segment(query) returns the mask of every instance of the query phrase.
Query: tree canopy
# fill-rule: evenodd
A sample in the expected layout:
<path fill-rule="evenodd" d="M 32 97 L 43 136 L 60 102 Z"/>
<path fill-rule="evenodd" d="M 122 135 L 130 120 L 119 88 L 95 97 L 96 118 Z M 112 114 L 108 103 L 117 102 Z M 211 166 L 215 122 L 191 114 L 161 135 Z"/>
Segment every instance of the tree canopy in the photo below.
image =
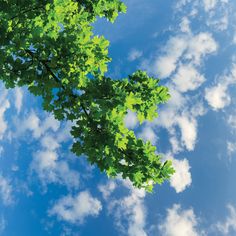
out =
<path fill-rule="evenodd" d="M 126 6 L 118 0 L 33 0 L 29 2 L 24 0 L 1 0 L 0 5 L 0 78 L 8 89 L 17 86 L 27 86 L 30 92 L 43 98 L 43 108 L 52 113 L 59 120 L 68 120 L 73 122 L 71 133 L 74 139 L 72 150 L 77 156 L 86 155 L 90 164 L 96 164 L 101 171 L 112 177 L 120 175 L 124 178 L 129 178 L 136 187 L 144 188 L 148 191 L 152 191 L 153 185 L 157 183 L 160 184 L 175 172 L 170 161 L 161 162 L 161 156 L 157 154 L 155 146 L 136 137 L 134 131 L 126 128 L 124 120 L 129 110 L 135 112 L 140 123 L 151 121 L 158 116 L 157 105 L 166 102 L 170 96 L 165 86 L 160 86 L 157 78 L 150 77 L 144 72 L 140 70 L 123 79 L 110 78 L 105 75 L 107 71 L 107 65 L 111 60 L 108 55 L 109 42 L 102 36 L 94 35 L 91 23 L 95 22 L 98 17 L 104 17 L 113 23 L 118 15 L 126 11 Z"/>

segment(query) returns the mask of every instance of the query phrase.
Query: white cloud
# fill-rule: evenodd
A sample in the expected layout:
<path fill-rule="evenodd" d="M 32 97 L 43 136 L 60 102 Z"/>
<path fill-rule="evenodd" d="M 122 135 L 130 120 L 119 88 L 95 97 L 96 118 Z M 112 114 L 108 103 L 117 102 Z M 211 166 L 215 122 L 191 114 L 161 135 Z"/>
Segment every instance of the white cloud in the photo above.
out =
<path fill-rule="evenodd" d="M 236 33 L 235 31 L 233 38 L 233 42 L 231 43 L 236 44 Z"/>
<path fill-rule="evenodd" d="M 153 66 L 154 67 L 153 70 L 156 75 L 157 73 L 160 78 L 165 78 L 169 77 L 176 68 L 177 58 L 176 58 L 173 56 L 163 56 L 158 59 Z"/>
<path fill-rule="evenodd" d="M 130 195 L 118 198 L 114 198 L 110 195 L 115 191 L 114 184 L 108 193 L 106 190 L 104 193 L 104 188 L 110 184 L 103 185 L 103 187 L 100 186 L 100 191 L 102 190 L 103 195 L 108 205 L 108 209 L 111 215 L 113 215 L 115 219 L 115 223 L 119 231 L 123 234 L 129 236 L 147 236 L 147 233 L 145 232 L 146 216 L 146 209 L 144 205 L 145 191 L 142 189 L 137 189 L 132 186 L 131 182 L 127 180 L 118 179 L 115 181 L 119 181 L 119 185 L 117 183 L 116 187 L 120 185 L 120 183 L 129 190 L 129 194 Z"/>
<path fill-rule="evenodd" d="M 228 124 L 231 128 L 236 129 L 236 115 L 229 115 L 228 120 L 227 119 Z"/>
<path fill-rule="evenodd" d="M 187 37 L 177 36 L 172 38 L 167 42 L 167 44 L 164 48 L 164 55 L 159 57 L 155 60 L 154 61 L 150 67 L 151 67 L 151 71 L 159 77 L 162 78 L 166 78 L 170 76 L 175 70 L 177 66 L 177 63 L 179 59 L 187 48 Z"/>
<path fill-rule="evenodd" d="M 175 10 L 180 11 L 182 11 L 184 6 L 190 3 L 193 8 L 194 11 L 196 6 L 197 5 L 199 4 L 198 0 L 179 0 L 177 1 L 176 2 Z"/>
<path fill-rule="evenodd" d="M 34 159 L 32 163 L 32 169 L 33 169 L 37 170 L 38 174 L 39 174 L 40 178 L 44 178 L 50 180 L 56 179 L 54 170 L 56 166 L 56 162 L 58 158 L 58 157 L 56 153 L 57 152 L 45 150 L 47 151 L 38 151 L 35 155 Z"/>
<path fill-rule="evenodd" d="M 231 101 L 231 99 L 230 95 L 228 91 L 229 86 L 236 83 L 236 65 L 234 64 L 233 63 L 231 70 L 228 75 L 221 76 L 219 80 L 220 82 L 212 87 L 206 88 L 205 93 L 205 98 L 208 103 L 213 109 L 214 110 L 218 110 L 223 108 L 229 105 Z"/>
<path fill-rule="evenodd" d="M 202 103 L 199 103 L 199 100 L 195 98 L 196 101 L 189 102 L 189 98 L 187 96 L 183 96 L 178 90 L 173 90 L 172 86 L 168 86 L 170 90 L 171 98 L 169 102 L 168 102 L 160 113 L 158 118 L 155 120 L 155 124 L 162 127 L 167 129 L 169 133 L 170 137 L 170 141 L 172 145 L 172 152 L 177 153 L 185 148 L 190 151 L 194 150 L 197 140 L 197 128 L 198 126 L 197 117 L 205 114 L 205 109 Z"/>
<path fill-rule="evenodd" d="M 187 159 L 180 160 L 174 159 L 172 157 L 172 161 L 175 172 L 171 177 L 170 181 L 170 185 L 175 189 L 177 193 L 179 193 L 183 191 L 188 187 L 191 185 L 192 181 L 190 170 L 190 167 L 189 163 Z"/>
<path fill-rule="evenodd" d="M 177 86 L 176 89 L 177 89 L 181 92 L 186 92 L 190 90 L 194 90 L 198 88 L 205 80 L 204 76 L 203 76 L 191 65 L 181 65 L 178 69 L 177 73 L 174 75 L 173 79 L 173 83 Z"/>
<path fill-rule="evenodd" d="M 177 124 L 179 125 L 181 132 L 181 140 L 183 144 L 186 148 L 186 149 L 190 151 L 194 150 L 195 144 L 196 144 L 197 132 L 197 123 L 195 119 L 189 119 L 186 114 L 185 116 L 183 115 L 184 116 L 179 116 L 177 119 Z"/>
<path fill-rule="evenodd" d="M 177 136 L 176 138 L 175 131 L 174 129 L 171 129 L 171 131 L 169 131 L 170 135 L 170 139 L 169 139 L 172 149 L 173 154 L 181 152 L 183 149 L 184 148 L 180 145 L 180 141 L 179 140 Z"/>
<path fill-rule="evenodd" d="M 171 96 L 170 100 L 163 107 L 159 115 L 159 118 L 154 121 L 155 125 L 160 126 L 167 129 L 170 137 L 170 142 L 172 146 L 172 153 L 175 154 L 186 149 L 190 151 L 194 150 L 197 140 L 198 122 L 197 117 L 202 116 L 206 110 L 203 105 L 202 96 L 199 92 L 199 88 L 206 80 L 200 69 L 208 55 L 209 56 L 216 53 L 218 49 L 218 45 L 211 33 L 207 32 L 200 32 L 196 34 L 193 33 L 190 28 L 190 18 L 195 16 L 186 15 L 182 19 L 180 25 L 180 32 L 174 36 L 170 37 L 166 44 L 148 60 L 144 61 L 143 68 L 161 78 L 165 78 L 170 77 L 166 85 L 169 89 Z M 199 8 L 199 2 L 197 1 L 181 0 L 176 6 L 176 10 L 180 10 L 182 5 L 191 4 L 191 9 Z M 193 107 L 198 107 L 200 111 L 198 111 Z M 186 92 L 192 91 L 191 94 Z M 147 132 L 151 134 L 153 132 Z"/>
<path fill-rule="evenodd" d="M 1 145 L 0 148 L 0 158 L 4 156 L 2 155 L 4 151 L 4 149 Z"/>
<path fill-rule="evenodd" d="M 227 204 L 228 211 L 229 209 L 229 214 L 226 218 L 224 222 L 218 222 L 215 226 L 215 227 L 221 234 L 222 235 L 229 235 L 230 232 L 236 232 L 236 210 L 234 206 L 230 204 L 228 206 Z"/>
<path fill-rule="evenodd" d="M 168 128 L 167 129 L 172 127 L 176 122 L 175 116 L 177 115 L 179 110 L 183 110 L 186 105 L 186 97 L 183 96 L 179 91 L 174 88 L 174 86 L 169 84 L 167 86 L 169 90 L 171 97 L 167 104 L 166 103 L 162 110 L 159 114 L 159 117 L 155 120 L 156 122 L 164 127 Z"/>
<path fill-rule="evenodd" d="M 162 54 L 156 58 L 152 59 L 152 61 L 146 61 L 143 63 L 143 67 L 150 72 L 161 78 L 166 78 L 171 76 L 176 70 L 178 66 L 182 60 L 187 60 L 189 64 L 193 66 L 197 66 L 201 65 L 202 61 L 205 56 L 216 52 L 218 48 L 218 45 L 210 33 L 206 32 L 201 32 L 197 35 L 193 35 L 191 31 L 186 27 L 188 27 L 187 23 L 182 22 L 182 31 L 186 31 L 176 36 L 170 38 L 162 51 Z M 157 54 L 160 55 L 160 53 Z"/>
<path fill-rule="evenodd" d="M 23 92 L 21 88 L 17 87 L 14 89 L 15 94 L 14 92 L 15 98 L 15 107 L 17 111 L 18 115 L 21 110 L 23 97 Z"/>
<path fill-rule="evenodd" d="M 63 220 L 73 224 L 80 223 L 80 224 L 84 222 L 85 218 L 89 217 L 90 216 L 96 217 L 101 212 L 102 208 L 101 202 L 97 199 L 91 196 L 91 195 L 88 191 L 84 191 L 79 193 L 75 196 L 68 195 L 59 199 L 49 211 L 49 215 L 55 215 L 61 220 Z"/>
<path fill-rule="evenodd" d="M 140 51 L 136 49 L 132 49 L 129 54 L 128 57 L 128 59 L 129 61 L 133 61 L 139 59 L 142 55 L 143 54 L 142 51 Z"/>
<path fill-rule="evenodd" d="M 182 210 L 180 205 L 178 204 L 174 204 L 173 207 L 168 209 L 167 212 L 167 216 L 164 222 L 159 226 L 159 230 L 160 230 L 162 236 L 199 236 L 203 233 L 197 230 L 198 222 L 193 210 L 192 209 Z"/>
<path fill-rule="evenodd" d="M 2 200 L 2 203 L 5 205 L 11 205 L 13 202 L 13 198 L 12 194 L 13 190 L 12 191 L 12 186 L 9 179 L 5 178 L 1 173 L 0 176 L 0 196 Z"/>
<path fill-rule="evenodd" d="M 150 141 L 153 145 L 155 144 L 157 140 L 157 136 L 153 129 L 150 125 L 146 124 L 142 129 L 141 132 L 138 133 L 138 137 L 144 140 L 145 141 Z"/>
<path fill-rule="evenodd" d="M 216 30 L 221 31 L 227 30 L 229 23 L 228 15 L 226 14 L 220 18 L 215 19 L 213 20 L 209 20 L 207 21 L 207 25 L 211 27 L 214 27 Z"/>
<path fill-rule="evenodd" d="M 16 136 L 22 135 L 22 134 L 28 130 L 33 132 L 33 137 L 36 139 L 40 138 L 43 135 L 49 130 L 51 130 L 55 132 L 59 129 L 60 125 L 60 122 L 57 120 L 51 115 L 47 115 L 43 122 L 41 120 L 36 114 L 34 111 L 31 111 L 31 112 L 27 118 L 23 120 L 16 120 L 16 125 L 17 131 Z"/>
<path fill-rule="evenodd" d="M 2 234 L 6 227 L 6 221 L 4 217 L 3 218 L 3 214 L 0 219 L 0 234 Z"/>
<path fill-rule="evenodd" d="M 115 189 L 116 189 L 117 185 L 116 187 L 116 182 L 111 180 L 112 181 L 108 181 L 107 184 L 103 185 L 99 185 L 98 187 L 99 191 L 102 193 L 104 199 L 107 200 Z"/>
<path fill-rule="evenodd" d="M 217 110 L 221 109 L 230 104 L 231 100 L 230 96 L 227 92 L 227 85 L 223 84 L 219 84 L 213 87 L 209 88 L 208 87 L 205 91 L 205 98 L 210 106 L 214 109 L 212 110 Z"/>
<path fill-rule="evenodd" d="M 208 11 L 214 9 L 216 5 L 217 1 L 218 0 L 203 0 L 204 6 L 205 11 Z"/>
<path fill-rule="evenodd" d="M 80 180 L 80 177 L 78 172 L 74 170 L 70 169 L 69 164 L 64 160 L 60 160 L 58 157 L 57 151 L 55 150 L 48 149 L 44 149 L 35 153 L 31 165 L 31 171 L 34 171 L 38 176 L 44 188 L 50 183 L 54 183 L 61 184 L 67 186 L 67 188 L 78 188 Z"/>
<path fill-rule="evenodd" d="M 125 121 L 124 119 L 125 125 L 128 129 L 133 129 L 138 125 L 138 121 L 136 113 L 129 110 L 128 111 L 128 112 L 126 116 L 125 117 Z"/>
<path fill-rule="evenodd" d="M 180 28 L 182 32 L 186 33 L 190 33 L 191 32 L 190 28 L 189 24 L 190 26 L 190 22 L 188 18 L 187 17 L 183 17 L 183 18 L 180 24 Z"/>
<path fill-rule="evenodd" d="M 64 159 L 62 153 L 58 156 L 60 146 L 62 142 L 68 141 L 69 138 L 71 138 L 70 133 L 71 122 L 68 122 L 61 127 L 60 126 L 60 122 L 51 115 L 45 115 L 43 119 L 39 118 L 34 111 L 31 111 L 29 115 L 25 119 L 21 120 L 16 119 L 15 123 L 17 130 L 15 134 L 15 138 L 24 137 L 25 132 L 30 131 L 32 132 L 31 136 L 35 139 L 40 141 L 41 147 L 38 151 L 33 153 L 33 159 L 30 165 L 30 174 L 36 173 L 43 187 L 43 191 L 47 191 L 47 185 L 51 183 L 63 185 L 70 189 L 73 188 L 77 189 L 79 185 L 80 181 L 80 176 L 78 172 L 72 169 L 69 164 L 69 158 Z M 30 138 L 29 142 L 33 141 Z"/>
<path fill-rule="evenodd" d="M 60 147 L 59 142 L 58 144 L 57 138 L 56 140 L 53 136 L 47 135 L 46 135 L 41 139 L 41 143 L 42 147 L 47 148 L 45 149 L 50 150 L 52 151 Z"/>
<path fill-rule="evenodd" d="M 236 143 L 234 142 L 229 142 L 228 140 L 227 145 L 227 152 L 231 160 L 231 156 L 236 150 Z"/>
<path fill-rule="evenodd" d="M 7 99 L 7 91 L 1 87 L 0 90 L 1 93 L 0 98 L 0 140 L 2 140 L 7 129 L 7 122 L 6 122 L 4 117 L 5 113 L 6 112 L 9 107 L 10 109 L 10 104 L 8 100 Z"/>
<path fill-rule="evenodd" d="M 196 65 L 200 65 L 203 58 L 204 57 L 208 54 L 211 54 L 217 51 L 218 47 L 218 45 L 210 33 L 206 32 L 202 32 L 198 34 L 189 39 L 188 51 L 187 52 L 185 56 L 185 58 L 190 60 Z"/>

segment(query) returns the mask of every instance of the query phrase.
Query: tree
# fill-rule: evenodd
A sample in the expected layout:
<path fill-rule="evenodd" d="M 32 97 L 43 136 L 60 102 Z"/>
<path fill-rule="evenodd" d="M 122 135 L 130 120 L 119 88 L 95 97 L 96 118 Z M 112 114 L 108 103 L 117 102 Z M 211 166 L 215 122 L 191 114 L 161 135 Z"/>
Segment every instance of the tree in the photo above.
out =
<path fill-rule="evenodd" d="M 123 178 L 129 178 L 136 187 L 143 187 L 148 191 L 152 191 L 153 185 L 157 183 L 160 184 L 171 176 L 174 172 L 170 161 L 161 162 L 161 156 L 156 154 L 156 148 L 150 142 L 146 142 L 136 137 L 133 131 L 126 128 L 123 120 L 129 110 L 136 112 L 139 122 L 150 121 L 157 117 L 157 105 L 166 102 L 169 97 L 168 88 L 159 85 L 159 80 L 148 76 L 144 71 L 138 71 L 122 80 L 109 78 L 104 75 L 107 70 L 107 63 L 111 61 L 108 55 L 109 42 L 102 36 L 94 35 L 91 23 L 95 22 L 98 17 L 104 17 L 113 23 L 119 13 L 124 13 L 126 9 L 125 5 L 118 0 L 33 0 L 29 2 L 22 0 L 1 0 L 0 5 L 0 78 L 8 89 L 17 86 L 27 86 L 30 92 L 43 98 L 43 108 L 47 111 L 52 112 L 58 120 L 69 120 L 73 122 L 71 133 L 74 139 L 72 150 L 77 156 L 86 155 L 91 164 L 96 164 L 102 172 L 106 172 L 108 176 L 114 177 L 121 173 Z"/>

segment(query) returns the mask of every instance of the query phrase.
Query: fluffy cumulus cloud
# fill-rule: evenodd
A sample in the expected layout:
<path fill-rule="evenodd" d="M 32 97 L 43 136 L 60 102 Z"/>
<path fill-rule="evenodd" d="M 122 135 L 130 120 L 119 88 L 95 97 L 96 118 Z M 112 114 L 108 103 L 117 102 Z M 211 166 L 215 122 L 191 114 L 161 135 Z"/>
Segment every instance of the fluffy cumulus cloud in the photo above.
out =
<path fill-rule="evenodd" d="M 2 204 L 3 204 L 7 206 L 7 205 L 11 205 L 13 202 L 13 188 L 9 179 L 5 177 L 1 174 L 0 175 L 0 196 Z"/>
<path fill-rule="evenodd" d="M 225 84 L 219 84 L 213 87 L 209 88 L 208 87 L 205 91 L 205 98 L 208 103 L 213 109 L 214 110 L 218 110 L 223 108 L 228 105 L 229 105 L 231 100 L 229 95 L 227 92 L 227 85 Z"/>
<path fill-rule="evenodd" d="M 75 224 L 81 224 L 87 217 L 91 216 L 95 217 L 98 216 L 102 208 L 101 202 L 96 198 L 92 197 L 90 193 L 88 191 L 84 191 L 79 193 L 75 196 L 68 195 L 59 199 L 49 211 L 49 215 L 55 215 L 61 220 L 67 221 L 67 222 Z"/>
<path fill-rule="evenodd" d="M 188 160 L 186 159 L 179 160 L 171 157 L 168 159 L 171 159 L 175 170 L 175 172 L 171 177 L 170 181 L 170 185 L 174 188 L 177 193 L 179 193 L 183 191 L 188 187 L 191 185 L 192 181 L 190 170 L 190 166 Z"/>
<path fill-rule="evenodd" d="M 170 76 L 175 70 L 177 66 L 177 62 L 184 52 L 186 50 L 187 38 L 182 36 L 177 36 L 170 39 L 167 44 L 164 48 L 163 51 L 163 55 L 154 60 L 154 62 L 149 65 L 148 64 L 147 70 L 151 71 L 152 72 L 161 78 L 166 78 Z"/>
<path fill-rule="evenodd" d="M 173 207 L 168 209 L 167 212 L 167 216 L 164 222 L 163 222 L 159 225 L 159 229 L 161 233 L 162 236 L 198 236 L 202 235 L 202 231 L 201 233 L 197 228 L 198 224 L 198 221 L 195 214 L 194 213 L 193 209 L 189 209 L 183 210 L 179 204 L 174 204 Z"/>
<path fill-rule="evenodd" d="M 194 149 L 196 141 L 197 133 L 197 123 L 195 119 L 193 118 L 189 118 L 185 115 L 186 116 L 182 115 L 177 118 L 177 122 L 180 128 L 181 132 L 181 140 L 183 144 L 183 146 L 185 146 L 187 150 L 191 151 Z"/>
<path fill-rule="evenodd" d="M 173 82 L 176 86 L 176 90 L 177 89 L 181 92 L 186 92 L 190 90 L 194 90 L 198 88 L 205 80 L 204 76 L 200 74 L 199 73 L 196 68 L 195 68 L 191 65 L 183 65 L 181 66 L 180 66 L 177 72 L 174 76 L 173 78 Z"/>
<path fill-rule="evenodd" d="M 42 149 L 34 153 L 33 159 L 31 165 L 31 171 L 37 173 L 38 176 L 43 186 L 46 187 L 48 183 L 56 183 L 64 185 L 70 188 L 78 188 L 80 179 L 79 173 L 76 171 L 71 169 L 68 163 L 64 160 L 58 155 L 58 148 L 60 147 L 60 143 L 58 142 L 57 138 L 49 135 L 45 135 L 41 140 Z"/>
<path fill-rule="evenodd" d="M 211 33 L 207 32 L 200 32 L 196 34 L 192 33 L 190 26 L 190 21 L 188 17 L 183 17 L 180 26 L 180 32 L 170 38 L 157 57 L 153 56 L 150 60 L 144 61 L 143 67 L 159 77 L 168 79 L 167 85 L 171 95 L 171 99 L 164 107 L 160 113 L 159 117 L 156 122 L 157 125 L 167 129 L 170 136 L 170 142 L 172 146 L 172 151 L 174 154 L 186 149 L 190 151 L 194 150 L 197 141 L 198 123 L 197 118 L 205 114 L 205 110 L 202 99 L 199 99 L 198 93 L 201 85 L 203 85 L 206 80 L 205 76 L 201 73 L 201 67 L 208 56 L 216 53 L 218 49 L 218 45 Z M 150 134 L 153 141 L 152 135 L 153 127 L 151 127 Z M 188 93 L 191 90 L 194 96 Z M 195 107 L 199 107 L 198 111 Z"/>
<path fill-rule="evenodd" d="M 208 56 L 216 54 L 218 48 L 218 44 L 210 32 L 205 32 L 193 33 L 191 30 L 191 23 L 190 18 L 196 15 L 191 13 L 191 15 L 187 15 L 183 17 L 179 26 L 179 33 L 171 37 L 162 48 L 161 53 L 159 52 L 150 59 L 143 62 L 143 67 L 160 78 L 168 78 L 166 84 L 168 87 L 171 95 L 171 99 L 163 108 L 159 115 L 159 118 L 154 121 L 155 125 L 162 127 L 168 130 L 170 143 L 173 148 L 170 150 L 171 156 L 186 150 L 193 151 L 197 143 L 198 125 L 198 117 L 204 115 L 206 111 L 202 97 L 199 93 L 199 90 L 206 80 L 205 75 L 200 71 L 203 65 Z M 176 172 L 172 177 L 169 184 L 179 193 L 183 191 L 191 185 L 192 181 L 189 162 L 186 158 L 181 160 L 171 158 Z M 151 141 L 154 145 L 156 142 L 156 136 L 154 130 L 155 126 L 145 125 L 141 131 L 140 137 Z M 214 3 L 207 2 L 208 8 L 213 7 Z M 192 1 L 185 1 L 181 3 L 183 5 L 188 4 Z M 193 8 L 197 7 L 193 2 Z M 190 90 L 193 95 L 189 94 Z"/>
<path fill-rule="evenodd" d="M 234 206 L 230 204 L 227 207 L 229 212 L 228 216 L 226 218 L 223 222 L 219 222 L 214 225 L 216 230 L 220 232 L 222 236 L 223 235 L 229 235 L 229 233 L 232 233 L 233 236 L 236 232 L 236 210 Z"/>
<path fill-rule="evenodd" d="M 236 83 L 236 65 L 234 64 L 233 64 L 230 71 L 227 75 L 224 75 L 219 78 L 219 82 L 217 84 L 210 87 L 206 88 L 205 93 L 205 98 L 208 103 L 212 108 L 214 110 L 219 110 L 225 107 L 230 104 L 231 100 L 230 94 L 229 94 L 228 90 L 230 85 L 232 85 Z"/>
<path fill-rule="evenodd" d="M 169 86 L 171 95 L 170 101 L 168 102 L 160 113 L 159 118 L 155 121 L 157 125 L 167 129 L 170 135 L 170 141 L 172 145 L 172 152 L 177 153 L 185 149 L 190 151 L 194 150 L 197 140 L 197 129 L 198 125 L 197 118 L 203 115 L 206 111 L 202 103 L 198 101 L 190 103 L 188 97 L 184 96 L 178 91 L 173 89 L 172 86 Z M 191 100 L 195 101 L 194 99 Z"/>
<path fill-rule="evenodd" d="M 198 65 L 200 65 L 203 59 L 206 55 L 209 55 L 216 52 L 218 48 L 218 45 L 211 34 L 207 32 L 202 32 L 198 34 L 189 38 L 188 47 L 187 54 L 186 52 L 185 58 L 191 60 L 193 64 Z"/>
<path fill-rule="evenodd" d="M 181 30 L 185 32 L 175 36 L 171 37 L 167 43 L 164 47 L 162 54 L 158 57 L 153 59 L 149 62 L 145 61 L 143 65 L 144 68 L 161 78 L 166 78 L 171 76 L 175 72 L 181 61 L 186 60 L 193 66 L 200 66 L 204 57 L 211 54 L 216 52 L 218 48 L 218 45 L 211 34 L 207 32 L 201 32 L 195 35 L 192 34 L 187 23 L 182 23 Z"/>
<path fill-rule="evenodd" d="M 100 185 L 99 188 L 103 195 L 104 199 L 107 203 L 109 212 L 115 219 L 115 224 L 118 229 L 123 235 L 132 236 L 147 236 L 147 233 L 145 232 L 146 218 L 146 209 L 144 205 L 145 191 L 142 189 L 137 189 L 133 187 L 130 181 L 124 180 L 115 180 L 121 184 L 127 189 L 129 190 L 129 195 L 118 198 L 111 194 L 115 191 L 118 184 L 108 183 L 104 185 Z M 109 190 L 105 187 L 109 185 Z M 106 188 L 106 191 L 103 189 Z"/>

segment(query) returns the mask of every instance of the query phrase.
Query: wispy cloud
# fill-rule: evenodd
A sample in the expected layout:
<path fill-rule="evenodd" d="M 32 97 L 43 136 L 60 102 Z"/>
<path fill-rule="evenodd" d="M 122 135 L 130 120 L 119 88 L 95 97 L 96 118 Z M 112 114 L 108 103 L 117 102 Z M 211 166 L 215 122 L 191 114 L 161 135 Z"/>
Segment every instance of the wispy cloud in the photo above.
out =
<path fill-rule="evenodd" d="M 233 142 L 227 141 L 227 153 L 230 158 L 231 161 L 232 154 L 236 152 L 236 142 Z"/>
<path fill-rule="evenodd" d="M 214 9 L 216 5 L 217 1 L 218 0 L 203 0 L 204 7 L 205 11 L 208 11 Z"/>
<path fill-rule="evenodd" d="M 229 213 L 225 220 L 221 222 L 216 223 L 214 226 L 215 229 L 221 233 L 221 235 L 229 235 L 230 232 L 235 233 L 236 233 L 236 210 L 234 206 L 230 204 L 227 205 L 227 206 Z"/>
<path fill-rule="evenodd" d="M 13 187 L 10 180 L 9 179 L 5 177 L 0 173 L 0 197 L 2 201 L 2 203 L 6 206 L 10 205 L 14 203 L 13 196 Z"/>
<path fill-rule="evenodd" d="M 18 114 L 20 113 L 22 107 L 23 99 L 23 90 L 21 88 L 17 87 L 14 89 L 15 102 L 14 104 Z"/>
<path fill-rule="evenodd" d="M 115 180 L 119 182 L 118 183 L 123 185 L 130 193 L 126 196 L 118 198 L 113 194 L 118 184 L 107 184 L 103 186 L 101 184 L 98 189 L 103 193 L 104 199 L 106 201 L 110 214 L 115 218 L 115 224 L 118 229 L 123 235 L 132 236 L 148 236 L 145 230 L 146 220 L 146 209 L 144 205 L 145 191 L 142 189 L 137 189 L 133 187 L 130 181 L 125 180 Z M 110 186 L 109 191 L 104 191 L 106 186 Z"/>
<path fill-rule="evenodd" d="M 143 55 L 142 51 L 136 49 L 132 49 L 129 53 L 128 58 L 129 61 L 134 61 L 138 59 Z"/>
<path fill-rule="evenodd" d="M 1 235 L 4 231 L 6 227 L 6 223 L 7 224 L 5 219 L 3 215 L 0 217 L 0 233 Z"/>
<path fill-rule="evenodd" d="M 7 99 L 7 94 L 8 94 L 6 89 L 4 89 L 1 85 L 0 88 L 0 93 L 1 91 L 0 98 L 0 139 L 1 141 L 4 137 L 4 135 L 8 127 L 7 121 L 5 119 L 5 112 L 10 108 L 10 104 L 8 98 Z"/>
<path fill-rule="evenodd" d="M 30 173 L 31 175 L 36 173 L 43 187 L 43 191 L 47 191 L 47 185 L 51 183 L 64 185 L 69 189 L 73 188 L 77 189 L 79 185 L 80 181 L 80 176 L 78 171 L 72 169 L 69 163 L 69 158 L 65 159 L 61 151 L 61 145 L 71 139 L 70 132 L 71 123 L 67 122 L 62 124 L 52 116 L 44 113 L 37 115 L 35 111 L 31 109 L 31 112 L 26 116 L 22 118 L 17 118 L 14 120 L 16 128 L 15 134 L 14 132 L 11 138 L 18 139 L 24 139 L 28 137 L 27 134 L 30 134 L 31 139 L 27 139 L 27 143 L 34 141 L 38 142 L 41 145 L 32 154 L 33 159 L 30 165 Z"/>
<path fill-rule="evenodd" d="M 146 123 L 142 128 L 140 132 L 138 133 L 138 137 L 142 139 L 146 142 L 146 141 L 150 141 L 154 146 L 156 144 L 158 137 L 157 139 L 157 134 L 155 133 L 153 125 L 149 123 Z"/>
<path fill-rule="evenodd" d="M 90 192 L 86 191 L 83 191 L 74 196 L 70 195 L 65 196 L 59 199 L 53 206 L 49 211 L 49 215 L 55 215 L 61 220 L 66 221 L 70 223 L 77 224 L 82 224 L 87 217 L 91 216 L 95 217 L 99 215 L 100 211 L 102 210 L 102 206 L 100 201 L 98 199 L 91 196 Z"/>

